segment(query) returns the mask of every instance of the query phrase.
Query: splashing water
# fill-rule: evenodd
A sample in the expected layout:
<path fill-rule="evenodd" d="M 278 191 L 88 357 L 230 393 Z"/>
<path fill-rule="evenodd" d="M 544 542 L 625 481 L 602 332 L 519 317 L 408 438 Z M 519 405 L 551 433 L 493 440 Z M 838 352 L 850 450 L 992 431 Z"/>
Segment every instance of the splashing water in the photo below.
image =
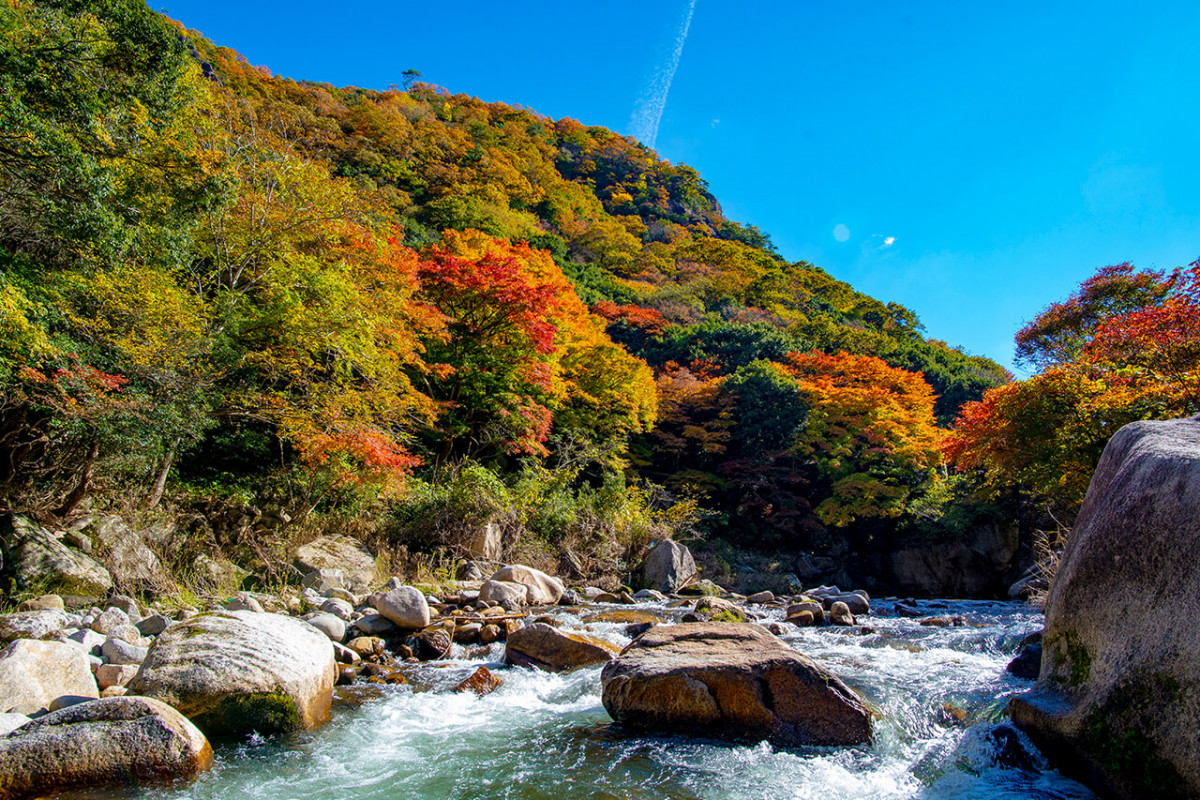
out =
<path fill-rule="evenodd" d="M 570 800 L 574 798 L 765 799 L 919 798 L 923 800 L 1094 797 L 1086 789 L 1051 770 L 1032 746 L 1022 767 L 1005 766 L 990 735 L 1002 718 L 1007 698 L 1031 685 L 1004 672 L 1022 636 L 1041 626 L 1041 616 L 1014 604 L 970 602 L 922 603 L 931 614 L 962 614 L 969 622 L 964 627 L 921 627 L 916 620 L 886 616 L 891 606 L 884 601 L 863 629 L 829 628 L 795 629 L 784 640 L 822 663 L 861 691 L 882 714 L 872 746 L 786 750 L 766 744 L 734 744 L 684 737 L 634 735 L 611 723 L 600 702 L 599 667 L 562 675 L 499 666 L 503 645 L 493 646 L 486 660 L 460 660 L 412 668 L 413 686 L 368 686 L 343 689 L 330 723 L 306 735 L 220 744 L 214 769 L 188 786 L 144 792 L 139 797 L 227 800 L 381 800 L 395 798 L 519 798 L 523 800 Z M 484 698 L 449 690 L 483 662 L 505 681 L 500 689 Z M 620 625 L 592 623 L 592 633 L 622 644 L 628 642 Z M 557 614 L 566 627 L 579 627 L 578 618 L 563 610 Z"/>

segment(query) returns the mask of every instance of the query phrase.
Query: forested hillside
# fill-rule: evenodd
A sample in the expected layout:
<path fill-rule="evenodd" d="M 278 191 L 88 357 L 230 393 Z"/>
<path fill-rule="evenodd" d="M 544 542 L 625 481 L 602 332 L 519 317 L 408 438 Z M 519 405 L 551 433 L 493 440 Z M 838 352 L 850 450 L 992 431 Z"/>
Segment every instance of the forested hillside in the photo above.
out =
<path fill-rule="evenodd" d="M 944 432 L 963 406 L 1010 379 L 998 364 L 926 338 L 913 311 L 863 295 L 810 263 L 786 261 L 761 231 L 728 219 L 696 170 L 669 163 L 627 136 L 418 84 L 377 91 L 282 79 L 131 0 L 7 2 L 0 9 L 0 382 L 0 489 L 9 508 L 66 516 L 87 503 L 130 509 L 200 510 L 218 540 L 217 506 L 243 533 L 321 518 L 372 518 L 377 533 L 413 548 L 451 547 L 462 527 L 499 520 L 510 543 L 586 548 L 575 557 L 619 560 L 647 537 L 663 533 L 719 536 L 743 546 L 819 549 L 827 532 L 955 534 L 992 511 L 967 500 L 975 477 L 947 477 L 940 449 Z"/>

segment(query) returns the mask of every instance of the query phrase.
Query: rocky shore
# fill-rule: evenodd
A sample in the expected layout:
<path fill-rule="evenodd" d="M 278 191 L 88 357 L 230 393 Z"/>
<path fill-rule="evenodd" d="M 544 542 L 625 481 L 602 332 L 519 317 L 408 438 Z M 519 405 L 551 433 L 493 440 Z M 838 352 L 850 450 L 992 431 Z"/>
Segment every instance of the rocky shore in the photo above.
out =
<path fill-rule="evenodd" d="M 608 592 L 586 585 L 567 588 L 561 579 L 524 565 L 505 565 L 480 580 L 459 580 L 433 589 L 406 585 L 395 576 L 375 586 L 363 562 L 334 566 L 346 542 L 317 540 L 296 561 L 310 568 L 294 591 L 275 594 L 241 592 L 207 608 L 173 608 L 112 593 L 100 603 L 58 595 L 40 596 L 0 619 L 0 797 L 22 798 L 64 786 L 188 779 L 213 761 L 209 738 L 302 730 L 328 719 L 336 685 L 410 683 L 415 665 L 459 657 L 484 657 L 503 644 L 502 665 L 560 672 L 603 663 L 604 704 L 617 722 L 628 727 L 742 740 L 768 739 L 782 745 L 853 744 L 871 740 L 870 703 L 833 675 L 775 637 L 791 626 L 858 625 L 871 612 L 868 594 L 821 586 L 799 595 L 735 595 L 697 577 L 689 552 L 674 542 L 653 550 L 635 579 L 646 588 Z M 454 690 L 486 695 L 504 682 L 503 669 L 480 667 Z M 593 629 L 600 626 L 634 640 L 625 650 Z M 483 565 L 467 564 L 462 573 L 484 574 Z"/>

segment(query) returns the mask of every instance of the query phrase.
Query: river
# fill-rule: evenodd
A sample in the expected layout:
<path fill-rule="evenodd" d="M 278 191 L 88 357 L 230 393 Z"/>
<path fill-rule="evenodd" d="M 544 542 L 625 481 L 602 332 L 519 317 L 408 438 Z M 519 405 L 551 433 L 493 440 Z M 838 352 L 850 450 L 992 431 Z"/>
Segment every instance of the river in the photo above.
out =
<path fill-rule="evenodd" d="M 141 791 L 137 796 L 177 800 L 391 800 L 399 798 L 562 800 L 581 798 L 847 800 L 854 798 L 984 799 L 1093 798 L 1087 789 L 1052 770 L 1022 736 L 1024 763 L 1004 765 L 994 733 L 1009 696 L 1031 685 L 1004 672 L 1021 638 L 1042 626 L 1041 614 L 1025 605 L 966 601 L 922 601 L 918 607 L 929 615 L 963 615 L 968 625 L 932 628 L 891 614 L 892 604 L 884 600 L 862 621 L 870 629 L 838 628 L 794 629 L 784 640 L 822 663 L 860 690 L 881 713 L 873 745 L 848 748 L 780 749 L 767 744 L 734 744 L 684 737 L 632 735 L 613 724 L 601 705 L 599 667 L 563 675 L 500 667 L 503 644 L 482 652 L 455 648 L 458 660 L 412 668 L 412 686 L 358 686 L 339 689 L 332 722 L 304 735 L 218 743 L 216 767 L 196 781 L 180 787 Z M 483 663 L 504 680 L 502 688 L 484 698 L 448 690 Z M 591 631 L 615 642 L 628 643 L 620 625 L 592 623 Z M 579 618 L 562 609 L 554 612 L 567 627 L 581 627 Z"/>

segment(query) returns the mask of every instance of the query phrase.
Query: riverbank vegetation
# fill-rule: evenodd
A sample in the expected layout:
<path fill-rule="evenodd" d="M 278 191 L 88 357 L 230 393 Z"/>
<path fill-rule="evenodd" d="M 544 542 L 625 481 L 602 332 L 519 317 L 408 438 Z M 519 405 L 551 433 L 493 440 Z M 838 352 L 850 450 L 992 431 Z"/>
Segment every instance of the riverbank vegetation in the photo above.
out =
<path fill-rule="evenodd" d="M 871 548 L 905 537 L 952 538 L 1044 497 L 1077 503 L 1095 455 L 1121 420 L 1194 411 L 1194 331 L 1177 346 L 1174 326 L 1194 326 L 1196 272 L 1150 273 L 1112 267 L 1020 333 L 1021 356 L 1044 371 L 1020 384 L 996 363 L 928 338 L 911 310 L 865 296 L 814 265 L 781 258 L 764 232 L 728 219 L 696 170 L 669 163 L 627 136 L 414 82 L 382 91 L 282 79 L 131 0 L 5 2 L 0 12 L 0 497 L 8 508 L 63 518 L 89 506 L 194 519 L 218 542 L 222 525 L 279 537 L 341 524 L 408 550 L 456 552 L 467 527 L 492 521 L 503 526 L 506 545 L 616 569 L 653 536 L 716 536 L 749 549 L 825 552 L 834 538 Z"/>

